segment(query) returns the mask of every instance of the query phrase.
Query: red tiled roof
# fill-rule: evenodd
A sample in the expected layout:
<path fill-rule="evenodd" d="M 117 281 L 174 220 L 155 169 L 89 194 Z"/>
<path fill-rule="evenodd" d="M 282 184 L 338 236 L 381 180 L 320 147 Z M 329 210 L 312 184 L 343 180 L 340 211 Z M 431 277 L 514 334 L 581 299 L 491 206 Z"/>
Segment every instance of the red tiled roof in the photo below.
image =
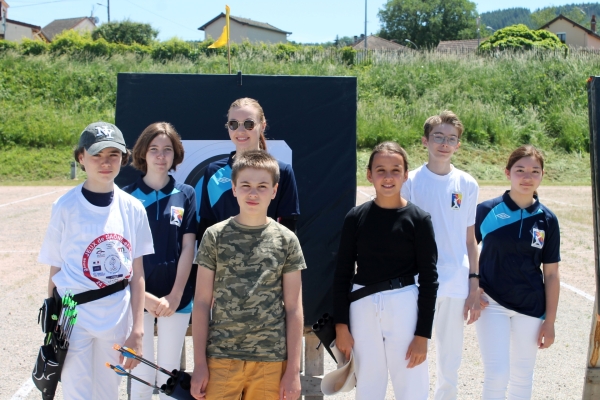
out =
<path fill-rule="evenodd" d="M 412 50 L 407 47 L 395 42 L 387 40 L 377 36 L 371 35 L 367 37 L 367 49 L 370 50 L 404 50 L 402 51 Z M 362 39 L 351 45 L 351 47 L 357 50 L 361 50 L 364 49 L 364 39 Z"/>
<path fill-rule="evenodd" d="M 478 42 L 481 43 L 488 38 L 482 38 L 480 39 L 457 40 L 445 41 L 440 41 L 437 47 L 437 50 L 447 51 L 448 50 L 458 50 L 471 49 L 476 50 L 478 47 Z"/>

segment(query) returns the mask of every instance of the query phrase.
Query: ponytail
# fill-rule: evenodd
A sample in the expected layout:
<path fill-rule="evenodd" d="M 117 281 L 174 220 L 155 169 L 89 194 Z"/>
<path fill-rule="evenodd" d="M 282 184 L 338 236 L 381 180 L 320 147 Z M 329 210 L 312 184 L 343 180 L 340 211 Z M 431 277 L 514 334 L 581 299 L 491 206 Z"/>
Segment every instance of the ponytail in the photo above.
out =
<path fill-rule="evenodd" d="M 267 147 L 266 140 L 264 133 L 265 132 L 261 132 L 260 134 L 259 141 L 259 149 L 262 150 L 267 151 Z"/>

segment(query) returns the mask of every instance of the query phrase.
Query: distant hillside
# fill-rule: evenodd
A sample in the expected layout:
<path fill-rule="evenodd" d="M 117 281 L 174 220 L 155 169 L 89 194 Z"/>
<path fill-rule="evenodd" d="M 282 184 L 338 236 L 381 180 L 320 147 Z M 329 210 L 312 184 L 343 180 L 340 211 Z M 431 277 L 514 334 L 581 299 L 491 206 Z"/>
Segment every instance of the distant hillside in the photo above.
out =
<path fill-rule="evenodd" d="M 524 24 L 531 28 L 532 23 L 531 18 L 531 11 L 527 8 L 517 7 L 519 8 L 512 8 L 482 13 L 480 14 L 482 23 L 482 26 L 490 26 L 495 29 L 499 29 L 516 24 Z"/>
<path fill-rule="evenodd" d="M 531 28 L 536 29 L 560 14 L 562 14 L 589 28 L 591 16 L 595 15 L 600 19 L 600 3 L 576 3 L 562 6 L 553 6 L 537 9 L 532 12 L 528 8 L 520 7 L 481 13 L 482 27 L 490 26 L 495 30 L 516 24 L 524 24 Z"/>

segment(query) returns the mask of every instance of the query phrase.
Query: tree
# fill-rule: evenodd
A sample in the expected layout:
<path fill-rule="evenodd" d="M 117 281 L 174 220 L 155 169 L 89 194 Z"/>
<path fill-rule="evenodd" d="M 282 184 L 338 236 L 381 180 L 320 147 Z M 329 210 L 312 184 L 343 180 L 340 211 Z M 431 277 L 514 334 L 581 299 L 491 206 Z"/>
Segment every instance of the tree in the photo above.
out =
<path fill-rule="evenodd" d="M 543 49 L 567 49 L 567 46 L 561 42 L 559 38 L 553 33 L 546 30 L 532 30 L 522 24 L 518 24 L 498 30 L 488 39 L 481 44 L 479 49 L 483 51 L 500 50 L 520 50 Z"/>
<path fill-rule="evenodd" d="M 585 11 L 580 8 L 573 5 L 570 7 L 566 6 L 560 7 L 549 7 L 541 9 L 538 9 L 531 14 L 531 18 L 536 29 L 544 25 L 554 19 L 560 14 L 585 27 L 589 28 L 591 16 L 589 18 Z"/>
<path fill-rule="evenodd" d="M 340 38 L 337 38 L 338 41 L 337 46 L 340 47 L 350 46 L 354 43 L 354 39 L 348 36 L 344 36 Z"/>
<path fill-rule="evenodd" d="M 407 39 L 414 42 L 420 47 L 436 47 L 440 40 L 453 40 L 473 38 L 477 37 L 476 29 L 476 20 L 477 16 L 475 3 L 468 0 L 389 0 L 378 13 L 382 26 L 379 35 L 386 39 L 395 39 L 402 44 Z"/>
<path fill-rule="evenodd" d="M 133 22 L 129 20 L 125 20 L 121 22 L 112 22 L 103 24 L 93 31 L 92 38 L 96 40 L 103 37 L 108 43 L 120 43 L 130 45 L 134 43 L 145 45 L 150 45 L 156 38 L 159 32 L 149 24 Z"/>
<path fill-rule="evenodd" d="M 537 28 L 540 26 L 533 26 L 531 19 L 531 12 L 528 8 L 519 7 L 480 13 L 482 24 L 482 26 L 490 26 L 494 29 L 499 29 L 516 24 L 524 24 L 531 28 Z"/>
<path fill-rule="evenodd" d="M 531 19 L 534 27 L 537 29 L 549 22 L 557 16 L 558 16 L 557 7 L 547 7 L 542 9 L 538 9 L 531 14 Z"/>

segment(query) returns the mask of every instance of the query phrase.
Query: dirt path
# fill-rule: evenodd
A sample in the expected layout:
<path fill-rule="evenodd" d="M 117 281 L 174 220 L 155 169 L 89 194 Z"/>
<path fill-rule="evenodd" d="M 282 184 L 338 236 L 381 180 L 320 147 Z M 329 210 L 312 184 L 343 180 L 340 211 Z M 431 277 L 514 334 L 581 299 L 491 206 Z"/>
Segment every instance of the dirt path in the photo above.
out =
<path fill-rule="evenodd" d="M 24 396 L 12 397 L 22 388 L 27 389 L 31 371 L 43 335 L 37 323 L 37 310 L 46 294 L 48 267 L 37 263 L 37 257 L 50 215 L 51 204 L 70 187 L 0 187 L 0 256 L 0 301 L 3 306 L 0 312 L 0 333 L 6 340 L 1 346 L 1 357 L 4 362 L 0 375 L 0 399 L 40 399 L 40 394 L 34 388 Z M 534 399 L 581 399 L 589 332 L 593 302 L 563 287 L 561 293 L 557 324 L 557 341 L 553 347 L 539 353 L 534 384 Z M 562 250 L 561 274 L 562 281 L 581 290 L 589 295 L 594 296 L 595 286 L 591 199 L 591 187 L 541 187 L 540 192 L 541 201 L 553 210 L 561 220 Z M 469 325 L 465 330 L 464 358 L 459 374 L 459 399 L 476 399 L 480 397 L 483 374 L 474 327 Z M 506 187 L 485 186 L 481 188 L 480 201 L 501 195 Z M 374 194 L 372 187 L 359 187 L 357 191 L 357 204 L 366 201 Z M 432 344 L 429 358 L 432 387 L 435 380 L 435 346 Z M 191 339 L 187 338 L 188 371 L 193 369 Z M 355 397 L 350 393 L 332 397 L 332 399 L 350 399 Z M 326 370 L 333 370 L 333 364 L 326 356 Z M 121 399 L 125 399 L 125 385 L 121 384 Z M 394 399 L 390 389 L 387 398 Z M 62 398 L 60 392 L 56 399 Z"/>

